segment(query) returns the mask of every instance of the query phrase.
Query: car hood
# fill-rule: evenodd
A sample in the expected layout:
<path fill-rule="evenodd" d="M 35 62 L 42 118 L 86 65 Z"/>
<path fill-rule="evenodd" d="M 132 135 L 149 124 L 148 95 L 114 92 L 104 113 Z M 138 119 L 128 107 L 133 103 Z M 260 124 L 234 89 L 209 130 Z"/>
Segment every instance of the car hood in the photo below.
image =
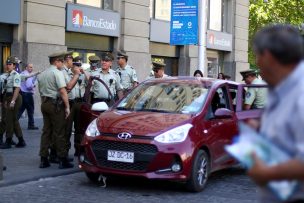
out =
<path fill-rule="evenodd" d="M 113 133 L 115 134 L 123 132 L 128 132 L 134 135 L 150 135 L 152 136 L 161 131 L 181 124 L 192 117 L 192 115 L 184 114 L 163 113 L 149 112 L 136 112 L 120 111 L 112 110 L 114 111 L 105 112 L 100 115 L 98 121 L 98 129 L 103 133 Z"/>

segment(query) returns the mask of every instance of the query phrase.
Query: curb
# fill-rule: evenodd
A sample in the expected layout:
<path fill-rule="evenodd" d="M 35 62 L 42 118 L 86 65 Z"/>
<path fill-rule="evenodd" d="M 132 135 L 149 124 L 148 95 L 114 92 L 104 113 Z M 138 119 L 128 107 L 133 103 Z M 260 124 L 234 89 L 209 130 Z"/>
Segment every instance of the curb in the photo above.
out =
<path fill-rule="evenodd" d="M 62 169 L 60 169 L 64 171 L 59 171 L 56 173 L 41 175 L 39 175 L 27 177 L 23 179 L 7 181 L 4 180 L 0 181 L 0 188 L 4 187 L 13 186 L 11 185 L 16 185 L 29 182 L 38 181 L 42 179 L 50 178 L 54 178 L 56 177 L 68 175 L 77 173 L 82 172 L 79 168 L 75 168 L 75 169 L 66 170 Z"/>

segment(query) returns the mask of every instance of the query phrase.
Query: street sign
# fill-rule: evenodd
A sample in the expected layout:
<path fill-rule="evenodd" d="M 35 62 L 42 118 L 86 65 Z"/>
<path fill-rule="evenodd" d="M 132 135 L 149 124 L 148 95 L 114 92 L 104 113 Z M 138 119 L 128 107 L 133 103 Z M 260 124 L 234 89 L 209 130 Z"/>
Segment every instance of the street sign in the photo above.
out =
<path fill-rule="evenodd" d="M 170 44 L 173 45 L 181 45 L 198 44 L 198 0 L 172 0 L 171 3 L 171 11 L 170 34 Z"/>

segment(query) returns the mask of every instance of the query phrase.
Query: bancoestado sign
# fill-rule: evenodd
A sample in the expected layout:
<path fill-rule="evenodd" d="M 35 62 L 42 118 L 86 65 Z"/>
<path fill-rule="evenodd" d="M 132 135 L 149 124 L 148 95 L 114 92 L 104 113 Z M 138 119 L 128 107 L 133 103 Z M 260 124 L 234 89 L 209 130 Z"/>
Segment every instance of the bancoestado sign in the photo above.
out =
<path fill-rule="evenodd" d="M 115 12 L 105 11 L 100 9 L 68 3 L 67 5 L 66 30 L 69 31 L 87 33 L 101 35 L 118 37 L 120 34 L 120 15 Z"/>
<path fill-rule="evenodd" d="M 232 51 L 232 35 L 227 33 L 219 32 L 208 30 L 207 33 L 206 47 L 210 49 L 220 50 L 225 51 Z"/>

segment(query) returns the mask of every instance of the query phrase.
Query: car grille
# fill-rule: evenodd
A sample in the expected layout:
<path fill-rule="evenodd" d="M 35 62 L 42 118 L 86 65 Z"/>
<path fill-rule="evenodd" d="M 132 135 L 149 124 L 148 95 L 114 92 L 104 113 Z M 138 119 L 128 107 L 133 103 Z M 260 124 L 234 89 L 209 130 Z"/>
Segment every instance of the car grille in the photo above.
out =
<path fill-rule="evenodd" d="M 152 160 L 158 151 L 156 146 L 149 144 L 144 144 L 125 142 L 112 141 L 102 140 L 94 140 L 92 143 L 92 148 L 96 158 L 99 166 L 102 167 L 121 170 L 140 171 L 146 171 L 149 164 Z M 112 161 L 107 161 L 107 150 L 112 150 L 123 151 L 134 152 L 134 163 L 128 163 Z"/>

